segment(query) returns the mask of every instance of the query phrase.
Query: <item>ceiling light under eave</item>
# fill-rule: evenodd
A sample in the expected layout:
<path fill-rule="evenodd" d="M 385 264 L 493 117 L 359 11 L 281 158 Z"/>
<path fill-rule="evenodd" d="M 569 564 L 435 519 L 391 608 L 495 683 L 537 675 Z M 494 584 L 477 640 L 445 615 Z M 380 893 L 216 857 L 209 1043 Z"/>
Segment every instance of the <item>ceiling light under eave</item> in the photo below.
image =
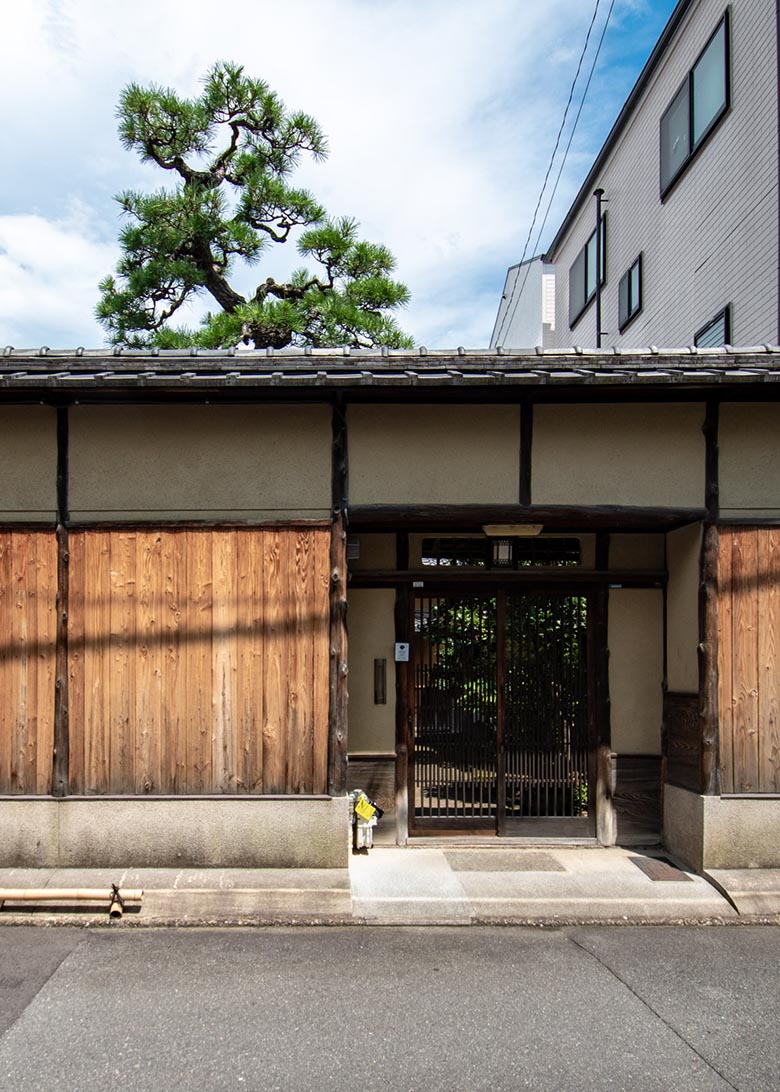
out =
<path fill-rule="evenodd" d="M 543 524 L 491 524 L 483 525 L 482 529 L 485 535 L 491 537 L 531 537 L 538 536 L 543 530 Z"/>

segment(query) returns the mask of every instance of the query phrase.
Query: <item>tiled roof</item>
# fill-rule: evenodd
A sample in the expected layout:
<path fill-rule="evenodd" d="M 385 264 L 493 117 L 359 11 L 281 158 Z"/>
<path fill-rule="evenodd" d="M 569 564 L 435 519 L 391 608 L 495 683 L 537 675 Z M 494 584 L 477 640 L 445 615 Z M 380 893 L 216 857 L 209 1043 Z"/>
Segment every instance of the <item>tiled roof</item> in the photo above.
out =
<path fill-rule="evenodd" d="M 293 389 L 318 387 L 351 389 L 369 387 L 430 389 L 456 387 L 531 386 L 578 387 L 582 386 L 701 387 L 762 384 L 780 382 L 780 346 L 765 345 L 742 348 L 705 349 L 701 348 L 604 350 L 573 348 L 566 350 L 426 350 L 274 349 L 256 350 L 204 350 L 52 349 L 18 350 L 7 346 L 0 356 L 0 393 L 29 389 L 92 390 L 119 391 L 138 388 L 213 390 L 229 387 L 256 389 L 277 386 Z"/>

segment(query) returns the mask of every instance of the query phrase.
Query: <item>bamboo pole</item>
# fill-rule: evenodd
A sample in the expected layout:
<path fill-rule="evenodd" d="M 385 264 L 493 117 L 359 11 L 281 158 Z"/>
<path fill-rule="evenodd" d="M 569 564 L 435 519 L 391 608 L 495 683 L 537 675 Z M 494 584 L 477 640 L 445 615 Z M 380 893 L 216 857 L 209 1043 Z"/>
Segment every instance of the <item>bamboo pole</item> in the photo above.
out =
<path fill-rule="evenodd" d="M 33 903 L 52 902 L 65 903 L 82 901 L 95 902 L 108 902 L 111 916 L 121 916 L 122 906 L 129 903 L 141 903 L 144 893 L 142 889 L 119 890 L 114 888 L 88 889 L 63 889 L 55 888 L 33 889 L 10 889 L 0 889 L 0 908 L 6 902 L 22 902 Z"/>
<path fill-rule="evenodd" d="M 55 888 L 33 889 L 0 889 L 0 901 L 109 901 L 115 893 L 110 889 L 59 889 Z M 123 901 L 142 901 L 144 893 L 142 889 L 120 890 Z"/>

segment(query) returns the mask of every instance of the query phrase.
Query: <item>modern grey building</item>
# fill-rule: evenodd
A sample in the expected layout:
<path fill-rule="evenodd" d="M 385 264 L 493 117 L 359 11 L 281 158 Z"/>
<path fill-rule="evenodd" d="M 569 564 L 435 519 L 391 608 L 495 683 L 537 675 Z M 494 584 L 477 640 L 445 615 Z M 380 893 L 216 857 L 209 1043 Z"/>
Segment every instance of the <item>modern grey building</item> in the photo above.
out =
<path fill-rule="evenodd" d="M 778 337 L 778 7 L 764 0 L 680 0 L 544 258 L 555 272 L 555 323 L 544 335 L 544 347 L 622 347 L 777 343 Z M 602 190 L 601 285 L 596 281 L 596 190 Z M 497 343 L 510 347 L 512 330 L 507 328 Z M 501 311 L 525 305 L 502 299 Z"/>

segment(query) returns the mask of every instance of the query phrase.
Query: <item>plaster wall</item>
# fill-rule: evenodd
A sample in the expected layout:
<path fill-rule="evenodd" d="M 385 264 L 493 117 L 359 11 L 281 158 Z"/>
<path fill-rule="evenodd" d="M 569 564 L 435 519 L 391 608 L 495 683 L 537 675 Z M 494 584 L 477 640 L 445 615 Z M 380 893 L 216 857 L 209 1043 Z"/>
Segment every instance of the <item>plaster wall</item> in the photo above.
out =
<path fill-rule="evenodd" d="M 609 681 L 611 717 L 611 747 L 614 752 L 625 754 L 659 754 L 661 749 L 663 651 L 663 600 L 661 589 L 623 589 L 610 591 L 608 611 Z"/>
<path fill-rule="evenodd" d="M 253 519 L 326 518 L 330 510 L 331 415 L 327 406 L 177 406 L 80 406 L 72 408 L 70 423 L 70 502 L 73 519 Z"/>
<path fill-rule="evenodd" d="M 701 528 L 698 523 L 669 533 L 667 537 L 667 562 L 669 575 L 667 590 L 667 678 L 669 691 L 695 694 L 698 690 L 698 658 L 697 649 L 699 640 L 698 621 L 699 567 L 701 539 Z"/>
<path fill-rule="evenodd" d="M 349 752 L 354 753 L 393 753 L 395 749 L 395 702 L 394 623 L 395 591 L 391 589 L 353 589 L 348 591 L 349 661 Z M 386 704 L 374 704 L 374 658 L 384 658 L 386 662 Z"/>
<path fill-rule="evenodd" d="M 52 521 L 56 519 L 57 440 L 56 429 L 56 412 L 53 408 L 37 406 L 8 406 L 0 408 L 0 521 L 15 522 Z"/>
<path fill-rule="evenodd" d="M 349 862 L 349 815 L 347 798 L 310 797 L 246 798 L 70 798 L 61 799 L 0 799 L 0 867 L 125 868 L 129 867 L 346 868 Z"/>
<path fill-rule="evenodd" d="M 701 430 L 705 409 L 699 404 L 581 405 L 539 405 L 534 410 L 532 494 L 533 504 L 592 505 L 702 506 L 704 502 L 704 440 Z"/>
<path fill-rule="evenodd" d="M 350 499 L 352 504 L 517 504 L 519 495 L 520 412 L 518 406 L 451 405 L 366 406 L 349 406 L 347 417 L 350 469 Z"/>
<path fill-rule="evenodd" d="M 719 420 L 719 496 L 721 517 L 753 515 L 759 518 L 763 515 L 776 515 L 780 507 L 780 406 L 776 403 L 726 403 L 721 406 Z"/>

